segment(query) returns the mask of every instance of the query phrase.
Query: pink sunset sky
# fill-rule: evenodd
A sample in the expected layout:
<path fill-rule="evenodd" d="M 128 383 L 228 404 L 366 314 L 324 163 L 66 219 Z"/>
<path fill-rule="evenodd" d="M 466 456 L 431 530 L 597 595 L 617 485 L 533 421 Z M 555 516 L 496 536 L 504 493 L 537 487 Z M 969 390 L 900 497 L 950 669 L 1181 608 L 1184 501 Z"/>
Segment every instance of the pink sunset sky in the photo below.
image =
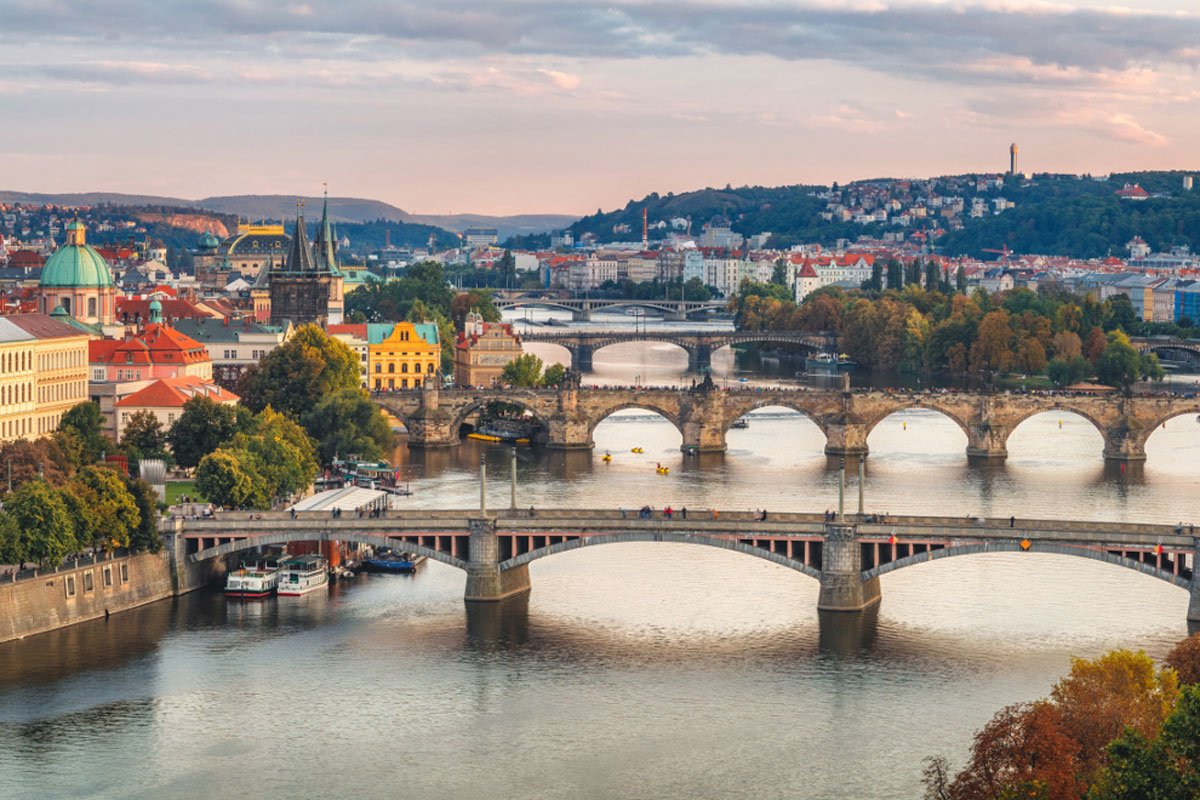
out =
<path fill-rule="evenodd" d="M 231 194 L 316 194 L 325 180 L 336 195 L 377 198 L 418 213 L 586 213 L 646 194 L 725 185 L 811 183 L 1005 169 L 1009 141 L 1020 143 L 1023 171 L 1085 172 L 1193 167 L 1200 120 L 1200 5 L 1191 0 L 790 0 L 109 0 L 4 0 L 0 30 L 0 189 L 49 192 L 112 191 L 196 197 Z"/>

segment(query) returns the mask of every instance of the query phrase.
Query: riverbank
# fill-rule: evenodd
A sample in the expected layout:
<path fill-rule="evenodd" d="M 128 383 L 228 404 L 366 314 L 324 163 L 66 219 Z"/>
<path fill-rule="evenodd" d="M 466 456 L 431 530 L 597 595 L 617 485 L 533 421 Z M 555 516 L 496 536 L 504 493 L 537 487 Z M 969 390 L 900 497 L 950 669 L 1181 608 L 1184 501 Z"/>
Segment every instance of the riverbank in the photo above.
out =
<path fill-rule="evenodd" d="M 185 559 L 183 539 L 170 530 L 164 536 L 164 547 L 159 553 L 144 553 L 61 566 L 56 569 L 0 580 L 0 642 L 32 636 L 115 614 L 202 588 L 218 578 L 225 570 L 224 563 L 188 564 Z"/>

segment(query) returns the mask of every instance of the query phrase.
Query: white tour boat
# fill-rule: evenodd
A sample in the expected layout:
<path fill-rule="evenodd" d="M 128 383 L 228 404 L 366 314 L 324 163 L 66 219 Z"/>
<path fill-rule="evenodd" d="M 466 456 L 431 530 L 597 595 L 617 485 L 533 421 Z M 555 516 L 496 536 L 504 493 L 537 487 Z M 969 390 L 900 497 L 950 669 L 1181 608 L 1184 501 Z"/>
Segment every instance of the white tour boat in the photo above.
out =
<path fill-rule="evenodd" d="M 279 556 L 274 554 L 265 554 L 243 560 L 241 568 L 228 573 L 225 591 L 227 596 L 236 598 L 249 599 L 265 598 L 274 593 L 279 582 L 280 572 Z"/>
<path fill-rule="evenodd" d="M 280 574 L 277 592 L 278 596 L 299 596 L 325 587 L 328 582 L 328 561 L 323 557 L 316 554 L 289 556 L 280 562 Z"/>

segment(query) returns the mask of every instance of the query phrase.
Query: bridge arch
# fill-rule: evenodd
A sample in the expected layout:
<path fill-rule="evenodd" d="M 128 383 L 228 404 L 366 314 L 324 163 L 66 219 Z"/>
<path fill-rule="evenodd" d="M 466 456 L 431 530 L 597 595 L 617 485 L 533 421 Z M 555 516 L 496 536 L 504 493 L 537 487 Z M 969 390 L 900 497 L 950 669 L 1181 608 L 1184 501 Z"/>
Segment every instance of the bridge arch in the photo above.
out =
<path fill-rule="evenodd" d="M 1106 447 L 1109 443 L 1109 426 L 1102 422 L 1085 407 L 1071 403 L 1069 398 L 1055 398 L 1051 405 L 1025 411 L 1007 420 L 1007 427 L 1006 440 L 1023 423 L 1035 416 L 1048 413 L 1069 413 L 1090 422 L 1102 438 Z"/>
<path fill-rule="evenodd" d="M 1078 458 L 1087 458 L 1089 452 L 1094 456 L 1095 451 L 1088 450 L 1094 442 L 1092 438 L 1093 432 L 1100 439 L 1102 447 L 1107 447 L 1108 439 L 1106 428 L 1100 426 L 1094 418 L 1066 406 L 1036 410 L 1020 415 L 1007 428 L 1004 434 L 1005 451 L 1011 456 L 1012 452 L 1008 450 L 1016 433 L 1024 428 L 1024 432 L 1016 440 L 1019 446 L 1022 437 L 1030 435 L 1031 429 L 1037 429 L 1039 417 L 1062 423 L 1062 430 L 1055 429 L 1054 434 L 1062 437 L 1062 446 L 1058 454 L 1058 458 L 1069 458 L 1076 462 Z M 1079 436 L 1086 436 L 1086 442 L 1081 443 Z M 1022 448 L 1018 447 L 1016 454 L 1020 456 Z M 1088 432 L 1079 434 L 1081 428 Z M 1071 428 L 1071 423 L 1080 427 Z"/>
<path fill-rule="evenodd" d="M 957 413 L 941 405 L 931 398 L 912 397 L 898 399 L 894 405 L 877 413 L 865 422 L 866 436 L 869 440 L 870 435 L 883 421 L 900 412 L 917 409 L 934 412 L 940 416 L 949 419 L 960 429 L 967 439 L 968 447 L 974 438 L 970 420 L 963 419 Z"/>
<path fill-rule="evenodd" d="M 620 411 L 632 410 L 649 411 L 662 417 L 673 425 L 682 439 L 684 435 L 683 421 L 677 413 L 655 403 L 638 399 L 618 403 L 599 410 L 589 418 L 589 438 L 594 439 L 594 434 L 599 425 Z"/>
<path fill-rule="evenodd" d="M 1200 399 L 1190 404 L 1190 407 L 1186 405 L 1182 408 L 1175 408 L 1158 416 L 1152 417 L 1152 424 L 1148 424 L 1142 433 L 1139 443 L 1143 449 L 1155 433 L 1163 429 L 1169 421 L 1182 417 L 1194 417 L 1200 423 Z M 1192 424 L 1193 428 L 1200 429 L 1200 424 Z"/>
<path fill-rule="evenodd" d="M 553 409 L 540 408 L 524 399 L 516 393 L 500 397 L 475 399 L 458 409 L 451 423 L 450 432 L 452 437 L 460 437 L 461 430 L 468 417 L 481 411 L 490 404 L 499 402 L 519 406 L 532 414 L 535 419 L 545 428 L 548 424 L 548 417 L 552 415 Z"/>
<path fill-rule="evenodd" d="M 887 563 L 863 572 L 863 580 L 869 580 L 909 566 L 946 558 L 996 552 L 1038 553 L 1082 557 L 1133 570 L 1167 582 L 1184 589 L 1190 589 L 1190 579 L 1185 576 L 1168 573 L 1153 566 L 1099 549 L 1043 542 L 1032 542 L 1028 550 L 1023 550 L 1019 541 L 1003 540 L 953 546 L 916 554 Z"/>
<path fill-rule="evenodd" d="M 645 342 L 671 344 L 685 353 L 689 363 L 695 361 L 695 347 L 673 338 L 668 334 L 656 334 L 651 332 L 637 334 L 631 337 L 625 336 L 620 338 L 604 339 L 589 343 L 593 357 L 601 351 L 610 347 Z"/>
<path fill-rule="evenodd" d="M 401 547 L 404 551 L 418 554 L 463 570 L 467 569 L 467 561 L 435 549 L 384 535 L 339 531 L 292 531 L 252 536 L 227 542 L 218 546 L 207 548 L 189 556 L 189 561 L 198 562 L 264 546 L 290 543 L 299 541 L 350 542 L 378 547 Z"/>
<path fill-rule="evenodd" d="M 669 533 L 657 531 L 631 531 L 621 533 L 590 536 L 573 539 L 536 549 L 500 563 L 501 572 L 527 564 L 533 561 L 567 551 L 607 544 L 638 542 L 663 542 L 714 547 L 763 559 L 794 570 L 817 580 L 822 577 L 820 571 L 801 562 L 736 540 L 682 533 Z"/>
<path fill-rule="evenodd" d="M 738 408 L 734 409 L 734 413 L 729 414 L 724 422 L 723 434 L 727 435 L 736 421 L 749 415 L 754 411 L 777 408 L 798 413 L 804 422 L 810 423 L 819 431 L 824 439 L 828 442 L 828 436 L 822 421 L 817 413 L 799 403 L 780 397 L 758 398 Z M 739 416 L 735 416 L 736 412 L 741 412 Z"/>

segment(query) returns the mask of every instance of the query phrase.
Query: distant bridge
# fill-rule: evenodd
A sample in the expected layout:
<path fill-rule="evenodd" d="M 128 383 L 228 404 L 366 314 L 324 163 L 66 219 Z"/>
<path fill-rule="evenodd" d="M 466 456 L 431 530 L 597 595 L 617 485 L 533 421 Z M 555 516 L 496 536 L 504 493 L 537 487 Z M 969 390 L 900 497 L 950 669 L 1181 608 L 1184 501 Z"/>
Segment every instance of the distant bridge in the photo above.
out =
<path fill-rule="evenodd" d="M 1153 352 L 1161 359 L 1174 362 L 1181 362 L 1196 367 L 1200 367 L 1200 340 L 1163 337 L 1132 337 L 1131 342 L 1139 350 L 1145 352 Z"/>
<path fill-rule="evenodd" d="M 530 512 L 509 510 L 492 514 L 463 510 L 408 510 L 383 517 L 334 517 L 326 512 L 220 512 L 212 519 L 165 521 L 166 532 L 183 543 L 188 562 L 195 564 L 259 547 L 301 541 L 337 541 L 403 548 L 467 572 L 466 601 L 493 601 L 530 590 L 528 565 L 536 560 L 583 547 L 626 542 L 662 542 L 717 547 L 770 561 L 820 581 L 819 609 L 855 612 L 873 604 L 880 599 L 879 577 L 897 569 L 944 558 L 991 552 L 1071 555 L 1120 566 L 1172 584 L 1190 592 L 1188 619 L 1200 621 L 1200 578 L 1195 571 L 1200 545 L 1192 530 L 1163 525 L 1045 520 L 971 519 L 928 516 L 868 517 L 829 521 L 820 513 L 771 513 L 767 521 L 752 513 L 693 509 L 689 516 L 666 519 L 661 511 L 644 520 L 632 509 L 558 509 Z"/>
<path fill-rule="evenodd" d="M 409 447 L 432 448 L 458 445 L 463 424 L 490 403 L 501 402 L 522 406 L 543 424 L 539 443 L 555 449 L 587 449 L 594 446 L 594 429 L 614 412 L 637 408 L 660 414 L 679 430 L 685 453 L 724 452 L 727 433 L 738 419 L 756 409 L 772 406 L 798 411 L 817 425 L 826 437 L 825 452 L 830 455 L 866 456 L 868 434 L 888 416 L 913 407 L 935 411 L 951 419 L 967 435 L 969 458 L 997 460 L 1007 457 L 1007 439 L 1022 421 L 1042 412 L 1070 412 L 1090 421 L 1104 439 L 1103 457 L 1117 461 L 1145 461 L 1145 443 L 1151 434 L 1176 416 L 1200 414 L 1200 398 L 1160 395 L 1127 397 L 1119 393 L 1092 395 L 1057 392 L 1025 394 L 931 391 L 855 391 L 798 387 L 721 390 L 706 382 L 690 389 L 580 387 L 572 381 L 557 389 L 440 389 L 433 380 L 420 390 L 372 393 L 372 400 L 406 424 Z"/>
<path fill-rule="evenodd" d="M 566 330 L 524 333 L 522 341 L 552 343 L 565 347 L 571 354 L 571 368 L 580 372 L 591 372 L 595 352 L 611 345 L 632 342 L 664 342 L 677 345 L 687 352 L 689 368 L 693 372 L 709 369 L 713 352 L 724 347 L 739 344 L 785 344 L 798 346 L 811 352 L 819 352 L 831 349 L 832 339 L 828 335 L 797 331 L 694 331 L 672 330 L 580 332 Z"/>
<path fill-rule="evenodd" d="M 690 315 L 723 310 L 727 305 L 727 300 L 689 301 L 665 299 L 595 298 L 565 298 L 538 292 L 524 295 L 498 294 L 493 301 L 496 308 L 501 310 L 526 307 L 533 307 L 569 311 L 574 321 L 590 321 L 592 312 L 628 308 L 637 308 L 661 312 L 668 321 L 686 321 Z"/>

